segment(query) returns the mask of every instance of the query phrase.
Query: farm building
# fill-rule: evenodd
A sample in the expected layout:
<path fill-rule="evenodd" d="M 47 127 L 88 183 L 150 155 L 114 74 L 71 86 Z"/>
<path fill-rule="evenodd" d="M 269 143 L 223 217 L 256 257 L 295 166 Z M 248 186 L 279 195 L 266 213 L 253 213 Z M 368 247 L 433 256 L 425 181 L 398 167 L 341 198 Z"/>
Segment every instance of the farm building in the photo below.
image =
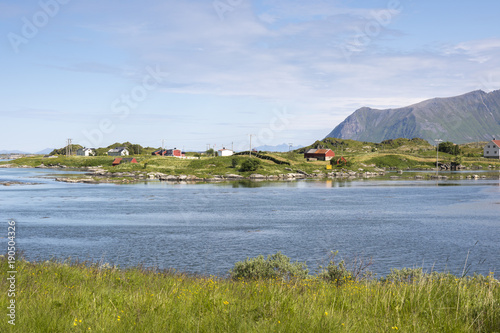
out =
<path fill-rule="evenodd" d="M 335 153 L 330 149 L 309 149 L 305 151 L 304 156 L 307 160 L 315 160 L 328 161 L 332 159 L 335 155 Z"/>
<path fill-rule="evenodd" d="M 108 156 L 125 156 L 129 155 L 129 152 L 127 148 L 123 147 L 118 147 L 116 148 L 110 149 L 107 153 Z"/>
<path fill-rule="evenodd" d="M 77 156 L 95 156 L 95 149 L 93 148 L 81 148 L 77 150 Z"/>
<path fill-rule="evenodd" d="M 235 153 L 232 150 L 224 148 L 218 150 L 218 156 L 231 156 Z"/>
<path fill-rule="evenodd" d="M 484 150 L 484 154 L 482 155 L 486 158 L 491 158 L 500 159 L 500 140 L 497 140 L 493 139 L 485 145 Z"/>
<path fill-rule="evenodd" d="M 164 156 L 177 157 L 181 158 L 186 156 L 185 155 L 180 149 L 175 148 L 173 149 L 160 149 L 153 152 L 152 155 L 159 156 Z"/>
<path fill-rule="evenodd" d="M 115 158 L 115 159 L 112 164 L 114 166 L 121 164 L 128 163 L 138 163 L 136 159 L 134 158 Z"/>

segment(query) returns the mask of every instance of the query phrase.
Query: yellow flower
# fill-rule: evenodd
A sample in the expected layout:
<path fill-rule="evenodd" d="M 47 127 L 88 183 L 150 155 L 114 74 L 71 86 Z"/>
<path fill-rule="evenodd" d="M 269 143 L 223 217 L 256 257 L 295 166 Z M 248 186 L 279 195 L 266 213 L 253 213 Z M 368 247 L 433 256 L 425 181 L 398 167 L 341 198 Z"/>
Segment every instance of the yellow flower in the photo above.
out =
<path fill-rule="evenodd" d="M 325 313 L 325 316 L 328 316 L 328 312 L 325 311 L 324 315 Z"/>
<path fill-rule="evenodd" d="M 226 305 L 228 305 L 230 303 L 227 301 L 222 302 Z"/>

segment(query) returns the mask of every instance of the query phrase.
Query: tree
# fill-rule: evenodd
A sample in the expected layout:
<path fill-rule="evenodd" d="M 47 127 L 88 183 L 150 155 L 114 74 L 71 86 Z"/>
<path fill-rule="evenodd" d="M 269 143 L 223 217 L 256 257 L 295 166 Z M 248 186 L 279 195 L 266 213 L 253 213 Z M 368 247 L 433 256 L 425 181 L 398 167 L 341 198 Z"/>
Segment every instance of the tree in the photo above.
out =
<path fill-rule="evenodd" d="M 207 156 L 213 156 L 214 154 L 214 149 L 210 148 L 211 149 L 206 150 L 206 152 L 205 152 Z"/>
<path fill-rule="evenodd" d="M 451 142 L 447 141 L 439 144 L 438 149 L 438 151 L 454 155 L 458 155 L 461 154 L 461 150 L 460 150 L 459 146 Z"/>

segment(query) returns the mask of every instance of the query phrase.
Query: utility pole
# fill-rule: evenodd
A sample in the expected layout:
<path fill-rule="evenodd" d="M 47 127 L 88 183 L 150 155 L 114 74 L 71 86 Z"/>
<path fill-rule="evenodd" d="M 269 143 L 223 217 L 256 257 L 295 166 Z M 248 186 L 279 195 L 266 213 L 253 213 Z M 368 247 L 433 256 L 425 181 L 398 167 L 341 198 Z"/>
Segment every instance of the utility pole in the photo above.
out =
<path fill-rule="evenodd" d="M 251 158 L 252 144 L 252 134 L 249 134 L 250 138 L 250 144 L 249 155 Z"/>
<path fill-rule="evenodd" d="M 233 147 L 234 143 L 233 141 L 231 144 L 231 151 L 233 151 L 234 153 L 234 151 Z"/>
<path fill-rule="evenodd" d="M 69 138 L 67 140 L 66 152 L 66 156 L 71 156 L 72 154 L 72 140 L 73 139 Z"/>
<path fill-rule="evenodd" d="M 438 139 L 433 140 L 436 142 L 436 177 L 438 177 L 438 169 L 439 171 L 438 164 L 438 151 L 439 143 L 443 141 L 444 140 Z"/>

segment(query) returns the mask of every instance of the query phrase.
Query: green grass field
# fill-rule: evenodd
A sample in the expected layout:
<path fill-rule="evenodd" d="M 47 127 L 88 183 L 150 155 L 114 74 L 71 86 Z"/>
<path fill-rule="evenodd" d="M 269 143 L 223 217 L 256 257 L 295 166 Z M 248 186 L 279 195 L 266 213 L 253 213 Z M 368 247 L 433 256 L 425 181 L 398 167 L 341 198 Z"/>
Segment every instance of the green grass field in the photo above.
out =
<path fill-rule="evenodd" d="M 0 321 L 0 332 L 250 332 L 500 332 L 500 282 L 491 276 L 457 278 L 449 274 L 425 275 L 408 282 L 398 282 L 375 280 L 347 281 L 340 285 L 323 281 L 314 276 L 297 280 L 236 280 L 211 276 L 204 277 L 136 268 L 122 270 L 110 267 L 80 263 L 45 262 L 35 263 L 19 260 L 17 264 L 16 295 L 16 326 L 10 325 L 5 314 Z M 8 302 L 7 260 L 1 257 L 0 300 L 5 313 Z"/>

